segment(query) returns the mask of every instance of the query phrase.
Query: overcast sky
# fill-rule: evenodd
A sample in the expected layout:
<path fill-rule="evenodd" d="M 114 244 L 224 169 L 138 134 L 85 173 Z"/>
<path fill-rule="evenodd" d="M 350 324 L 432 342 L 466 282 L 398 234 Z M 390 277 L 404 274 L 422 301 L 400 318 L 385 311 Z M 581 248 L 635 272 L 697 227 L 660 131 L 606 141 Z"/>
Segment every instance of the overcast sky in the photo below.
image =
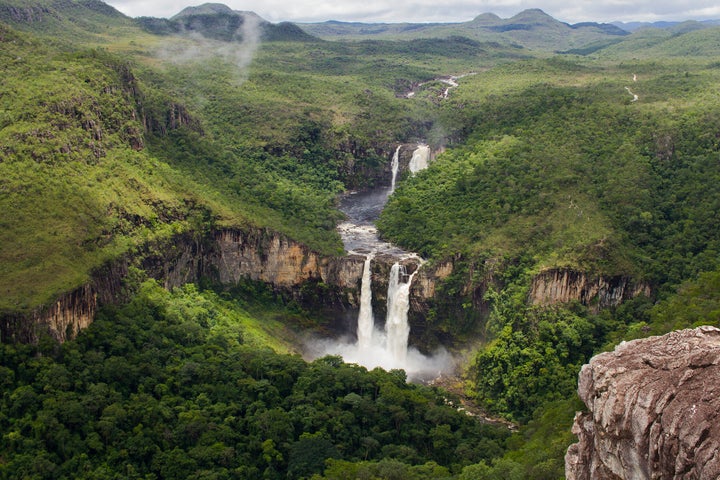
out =
<path fill-rule="evenodd" d="M 491 12 L 507 19 L 526 8 L 539 8 L 559 20 L 570 23 L 589 21 L 605 22 L 618 21 L 700 20 L 720 19 L 720 2 L 715 0 L 490 0 L 282 0 L 224 0 L 216 3 L 223 3 L 236 10 L 247 10 L 255 12 L 268 21 L 317 22 L 332 20 L 370 22 L 458 22 L 467 21 L 482 13 Z M 130 17 L 146 16 L 171 17 L 187 6 L 201 5 L 205 0 L 104 0 Z"/>

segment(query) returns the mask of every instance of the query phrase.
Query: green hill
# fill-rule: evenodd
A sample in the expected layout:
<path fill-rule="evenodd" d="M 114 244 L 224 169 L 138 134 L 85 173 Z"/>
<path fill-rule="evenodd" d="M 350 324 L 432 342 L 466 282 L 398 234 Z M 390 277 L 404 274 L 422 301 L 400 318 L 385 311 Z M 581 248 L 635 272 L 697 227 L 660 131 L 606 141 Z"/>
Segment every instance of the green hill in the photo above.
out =
<path fill-rule="evenodd" d="M 45 35 L 85 42 L 97 41 L 132 26 L 134 21 L 112 7 L 99 0 L 7 0 L 0 3 L 0 20 L 18 29 L 39 32 Z"/>
<path fill-rule="evenodd" d="M 264 41 L 309 41 L 314 39 L 295 25 L 287 22 L 276 24 L 268 22 L 252 12 L 235 11 L 222 4 L 205 4 L 198 7 L 188 7 L 170 19 L 160 19 L 149 17 L 142 17 L 137 20 L 142 27 L 152 33 L 161 34 L 189 34 L 198 33 L 207 38 L 223 41 L 234 41 L 241 42 L 249 37 Z"/>
<path fill-rule="evenodd" d="M 711 59 L 720 55 L 720 27 L 705 26 L 696 22 L 686 22 L 667 29 L 647 28 L 639 30 L 627 37 L 623 41 L 598 52 L 602 58 L 628 58 L 641 59 L 674 57 L 678 58 L 693 57 L 700 59 Z"/>

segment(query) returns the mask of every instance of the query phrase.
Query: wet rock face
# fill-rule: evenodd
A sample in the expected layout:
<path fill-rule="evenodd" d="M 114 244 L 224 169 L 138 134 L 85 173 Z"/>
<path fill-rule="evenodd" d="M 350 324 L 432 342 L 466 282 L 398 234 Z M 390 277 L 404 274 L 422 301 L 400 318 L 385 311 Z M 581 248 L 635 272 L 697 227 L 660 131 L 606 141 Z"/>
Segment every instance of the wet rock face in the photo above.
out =
<path fill-rule="evenodd" d="M 568 480 L 613 479 L 720 479 L 720 329 L 707 326 L 671 333 L 666 335 L 622 343 L 614 351 L 597 355 L 580 371 L 578 392 L 589 412 L 576 414 L 573 431 L 580 441 L 570 447 L 566 455 L 566 476 Z"/>

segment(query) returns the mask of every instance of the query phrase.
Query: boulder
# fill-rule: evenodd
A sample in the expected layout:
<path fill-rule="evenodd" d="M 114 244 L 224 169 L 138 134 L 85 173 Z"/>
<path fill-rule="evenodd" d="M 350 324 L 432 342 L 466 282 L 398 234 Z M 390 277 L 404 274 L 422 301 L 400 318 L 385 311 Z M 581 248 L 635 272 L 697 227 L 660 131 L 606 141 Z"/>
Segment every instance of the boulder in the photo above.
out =
<path fill-rule="evenodd" d="M 578 393 L 589 411 L 576 414 L 573 430 L 579 441 L 568 449 L 566 456 L 566 476 L 567 480 L 613 479 L 719 479 L 720 472 L 720 329 L 704 326 L 675 332 L 665 335 L 621 343 L 612 351 L 595 356 L 580 371 Z"/>

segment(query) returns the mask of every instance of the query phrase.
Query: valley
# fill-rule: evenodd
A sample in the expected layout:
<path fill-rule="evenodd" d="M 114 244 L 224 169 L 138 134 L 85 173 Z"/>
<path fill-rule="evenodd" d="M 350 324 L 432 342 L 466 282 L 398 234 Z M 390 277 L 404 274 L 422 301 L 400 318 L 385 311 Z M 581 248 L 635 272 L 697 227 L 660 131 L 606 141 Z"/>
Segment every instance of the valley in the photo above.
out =
<path fill-rule="evenodd" d="M 571 429 L 576 411 L 588 412 L 576 394 L 581 367 L 621 343 L 703 325 L 720 326 L 720 140 L 720 26 L 697 22 L 624 30 L 615 24 L 565 24 L 534 8 L 507 19 L 481 12 L 470 22 L 451 24 L 274 23 L 215 3 L 189 8 L 168 19 L 130 18 L 99 0 L 0 0 L 0 443 L 0 478 L 427 479 L 565 478 L 565 451 L 578 440 Z"/>

